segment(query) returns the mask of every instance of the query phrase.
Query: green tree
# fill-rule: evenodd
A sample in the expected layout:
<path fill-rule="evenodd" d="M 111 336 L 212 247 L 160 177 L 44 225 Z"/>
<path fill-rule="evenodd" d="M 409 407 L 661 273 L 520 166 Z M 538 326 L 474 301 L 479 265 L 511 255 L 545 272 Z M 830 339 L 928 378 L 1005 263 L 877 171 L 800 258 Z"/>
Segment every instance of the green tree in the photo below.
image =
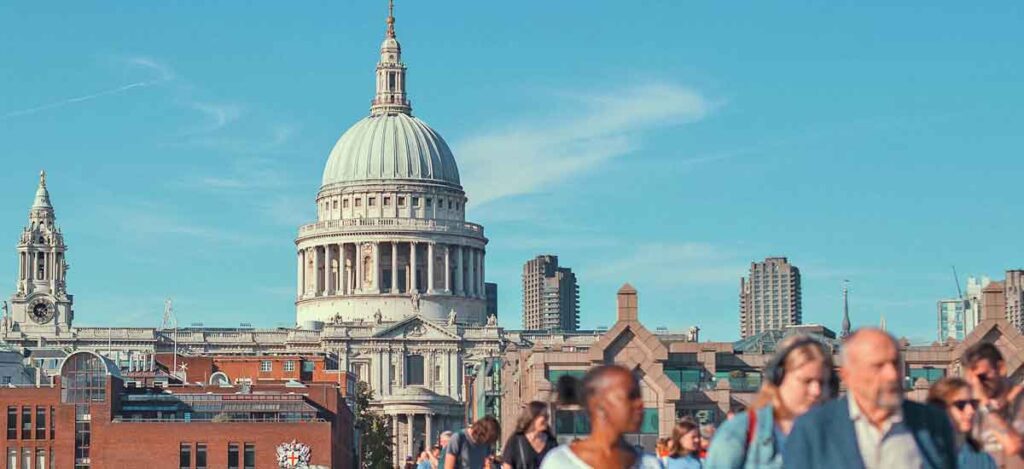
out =
<path fill-rule="evenodd" d="M 367 383 L 359 381 L 356 388 L 356 402 L 358 409 L 356 420 L 356 427 L 360 433 L 359 446 L 360 467 L 367 469 L 383 469 L 395 467 L 392 458 L 392 450 L 393 446 L 392 437 L 391 421 L 388 417 L 370 409 L 370 402 L 373 398 L 373 392 Z"/>

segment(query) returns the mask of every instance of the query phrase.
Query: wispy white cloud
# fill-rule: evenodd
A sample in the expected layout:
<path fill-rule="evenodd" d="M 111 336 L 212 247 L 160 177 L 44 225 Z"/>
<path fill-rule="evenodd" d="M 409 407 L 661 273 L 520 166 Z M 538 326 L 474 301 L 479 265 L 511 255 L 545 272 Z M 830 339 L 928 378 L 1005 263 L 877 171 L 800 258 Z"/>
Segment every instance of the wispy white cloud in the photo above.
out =
<path fill-rule="evenodd" d="M 587 279 L 621 282 L 632 281 L 654 286 L 693 285 L 716 285 L 736 283 L 744 272 L 746 265 L 736 254 L 719 246 L 701 242 L 679 242 L 675 243 L 638 243 L 631 250 L 623 249 L 624 254 L 619 257 L 605 258 L 580 270 L 587 272 Z M 616 251 L 604 251 L 614 256 Z"/>
<path fill-rule="evenodd" d="M 313 221 L 315 216 L 312 199 L 308 197 L 301 197 L 294 195 L 287 195 L 279 194 L 274 197 L 267 200 L 261 205 L 260 210 L 266 220 L 279 225 L 294 227 Z"/>
<path fill-rule="evenodd" d="M 149 87 L 167 82 L 174 78 L 174 74 L 170 68 L 153 59 L 145 57 L 133 57 L 125 61 L 129 66 L 147 69 L 151 74 L 155 73 L 157 77 L 138 81 L 91 93 L 67 98 L 36 106 L 10 111 L 0 115 L 0 120 L 4 120 L 51 110 L 108 96 L 121 94 L 136 89 Z"/>
<path fill-rule="evenodd" d="M 114 204 L 96 207 L 96 216 L 114 221 L 117 226 L 117 232 L 134 240 L 149 242 L 155 239 L 173 240 L 178 239 L 200 240 L 212 244 L 253 245 L 262 245 L 273 244 L 279 241 L 257 233 L 230 230 L 214 224 L 204 224 L 178 214 L 178 210 L 174 207 L 165 204 L 145 202 L 131 202 L 126 204 Z"/>
<path fill-rule="evenodd" d="M 254 131 L 235 132 L 235 135 L 224 135 L 225 132 L 214 132 L 222 129 L 241 117 L 242 111 L 241 106 L 221 105 L 211 105 L 206 106 L 204 114 L 207 118 L 197 129 L 185 134 L 185 138 L 174 143 L 185 146 L 198 146 L 236 154 L 257 154 L 273 152 L 280 149 L 294 137 L 298 131 L 299 126 L 288 123 L 276 123 L 271 125 L 259 127 Z"/>
<path fill-rule="evenodd" d="M 240 117 L 242 110 L 240 106 L 234 104 L 197 101 L 193 101 L 187 104 L 192 109 L 197 111 L 203 115 L 203 121 L 194 129 L 186 134 L 205 133 L 217 131 L 235 121 Z"/>
<path fill-rule="evenodd" d="M 614 158 L 628 154 L 640 146 L 639 134 L 649 129 L 701 120 L 713 109 L 714 104 L 697 92 L 681 85 L 664 83 L 654 83 L 590 95 L 561 95 L 565 102 L 559 107 L 579 110 L 567 115 L 544 115 L 500 128 L 486 130 L 455 144 L 467 189 L 477 206 L 503 197 L 536 192 L 547 186 L 596 167 Z"/>
<path fill-rule="evenodd" d="M 237 158 L 231 162 L 230 167 L 222 169 L 215 174 L 192 175 L 184 177 L 178 185 L 185 188 L 206 190 L 216 192 L 245 192 L 273 190 L 280 189 L 288 185 L 290 181 L 283 166 L 279 163 L 270 159 L 249 157 L 250 158 Z"/>

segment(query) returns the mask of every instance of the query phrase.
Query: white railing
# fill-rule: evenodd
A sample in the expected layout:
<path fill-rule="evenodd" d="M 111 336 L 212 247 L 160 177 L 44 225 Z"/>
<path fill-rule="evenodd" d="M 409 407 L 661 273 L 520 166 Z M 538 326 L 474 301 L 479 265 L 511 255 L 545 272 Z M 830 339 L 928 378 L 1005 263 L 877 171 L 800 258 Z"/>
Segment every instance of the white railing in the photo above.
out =
<path fill-rule="evenodd" d="M 469 233 L 483 236 L 483 227 L 477 224 L 453 220 L 420 219 L 404 218 L 355 218 L 351 219 L 329 220 L 300 226 L 299 235 L 304 235 L 327 231 L 371 231 L 384 229 L 391 230 L 451 232 L 458 233 Z"/>

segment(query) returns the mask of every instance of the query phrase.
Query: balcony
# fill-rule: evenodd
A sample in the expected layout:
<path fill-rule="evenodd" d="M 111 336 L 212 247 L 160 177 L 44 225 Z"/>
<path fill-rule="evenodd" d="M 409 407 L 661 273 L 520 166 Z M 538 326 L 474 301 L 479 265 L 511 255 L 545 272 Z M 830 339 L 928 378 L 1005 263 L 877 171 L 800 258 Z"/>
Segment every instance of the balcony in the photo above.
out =
<path fill-rule="evenodd" d="M 454 220 L 421 219 L 409 218 L 354 218 L 352 219 L 330 220 L 304 225 L 299 228 L 299 236 L 341 233 L 402 232 L 423 232 L 421 231 L 469 235 L 476 237 L 484 237 L 483 227 L 477 224 Z"/>

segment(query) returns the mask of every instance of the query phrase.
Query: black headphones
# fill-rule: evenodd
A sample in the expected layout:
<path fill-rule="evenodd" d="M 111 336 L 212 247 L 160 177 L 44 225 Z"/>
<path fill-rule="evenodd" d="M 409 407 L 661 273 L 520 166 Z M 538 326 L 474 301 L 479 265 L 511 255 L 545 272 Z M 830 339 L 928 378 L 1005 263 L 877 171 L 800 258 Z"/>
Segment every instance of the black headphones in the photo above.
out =
<path fill-rule="evenodd" d="M 819 349 L 823 356 L 831 357 L 831 352 L 819 341 L 809 336 L 806 336 L 795 340 L 782 349 L 777 351 L 770 361 L 766 364 L 763 372 L 765 380 L 777 387 L 780 386 L 785 376 L 785 369 L 783 365 L 788 355 L 794 350 L 807 345 L 814 345 Z M 825 393 L 834 397 L 838 394 L 839 388 L 838 376 L 836 375 L 835 370 L 830 367 L 828 371 L 828 384 L 830 389 Z"/>

